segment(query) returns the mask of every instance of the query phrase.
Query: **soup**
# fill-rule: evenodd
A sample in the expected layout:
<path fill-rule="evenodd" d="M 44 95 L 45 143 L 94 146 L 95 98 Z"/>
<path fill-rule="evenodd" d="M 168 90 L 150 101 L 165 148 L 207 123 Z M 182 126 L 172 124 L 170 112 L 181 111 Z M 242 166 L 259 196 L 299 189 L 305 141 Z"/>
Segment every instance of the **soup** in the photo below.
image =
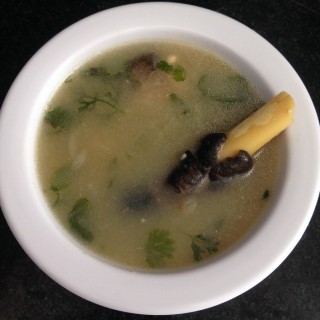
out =
<path fill-rule="evenodd" d="M 278 142 L 275 138 L 255 155 L 253 169 L 247 174 L 239 175 L 222 183 L 206 181 L 193 192 L 177 193 L 167 182 L 167 178 L 186 150 L 193 150 L 205 135 L 215 132 L 227 132 L 263 104 L 260 94 L 236 69 L 210 52 L 187 43 L 178 43 L 159 40 L 130 44 L 101 53 L 75 70 L 66 79 L 56 91 L 48 103 L 39 130 L 37 153 L 37 162 L 40 182 L 47 202 L 60 223 L 85 247 L 109 261 L 132 268 L 143 269 L 179 268 L 186 267 L 217 256 L 233 245 L 247 233 L 262 215 L 273 193 L 278 167 Z"/>

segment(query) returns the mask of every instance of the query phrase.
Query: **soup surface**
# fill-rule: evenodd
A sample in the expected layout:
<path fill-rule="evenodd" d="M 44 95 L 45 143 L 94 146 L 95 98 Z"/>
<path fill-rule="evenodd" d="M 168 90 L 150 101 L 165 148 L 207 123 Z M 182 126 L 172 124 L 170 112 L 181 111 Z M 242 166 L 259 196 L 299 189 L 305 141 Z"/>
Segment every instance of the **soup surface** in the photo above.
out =
<path fill-rule="evenodd" d="M 179 194 L 165 182 L 169 174 L 178 163 L 185 150 L 193 150 L 204 136 L 213 132 L 227 132 L 263 104 L 261 97 L 252 85 L 230 65 L 207 51 L 188 44 L 162 41 L 149 41 L 116 48 L 100 54 L 74 71 L 55 92 L 48 104 L 39 129 L 37 161 L 40 182 L 49 206 L 63 226 L 86 247 L 102 257 L 119 264 L 140 269 L 178 268 L 192 265 L 216 256 L 228 248 L 246 234 L 262 214 L 272 195 L 279 165 L 277 159 L 278 142 L 276 138 L 254 156 L 254 168 L 249 174 L 238 176 L 224 183 L 205 182 L 193 193 Z"/>

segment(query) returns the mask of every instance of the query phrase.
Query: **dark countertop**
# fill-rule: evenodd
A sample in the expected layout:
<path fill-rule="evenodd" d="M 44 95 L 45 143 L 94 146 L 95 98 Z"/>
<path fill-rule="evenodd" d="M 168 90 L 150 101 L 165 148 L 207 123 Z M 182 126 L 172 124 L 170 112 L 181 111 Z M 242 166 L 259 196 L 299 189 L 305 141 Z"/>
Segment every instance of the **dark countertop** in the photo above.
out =
<path fill-rule="evenodd" d="M 268 277 L 257 286 L 233 300 L 212 308 L 194 313 L 172 316 L 138 316 L 104 308 L 84 300 L 69 292 L 53 281 L 34 264 L 21 248 L 12 234 L 2 214 L 0 216 L 0 319 L 5 320 L 17 319 L 21 320 L 56 319 L 66 320 L 97 319 L 190 319 L 303 319 L 311 320 L 320 319 L 320 207 L 319 202 L 310 224 L 301 240 L 287 259 Z M 259 33 L 278 49 L 293 66 L 307 87 L 319 115 L 320 108 L 319 74 L 320 70 L 320 1 L 289 0 L 279 1 L 252 0 L 248 1 L 232 0 L 217 0 L 215 1 L 184 1 L 190 4 L 194 4 L 220 12 L 238 20 Z M 0 105 L 14 79 L 28 59 L 46 42 L 56 34 L 71 24 L 89 15 L 111 7 L 132 2 L 124 1 L 89 0 L 85 1 L 61 1 L 12 0 L 0 2 L 0 26 L 1 34 L 0 57 L 1 70 L 0 85 Z"/>

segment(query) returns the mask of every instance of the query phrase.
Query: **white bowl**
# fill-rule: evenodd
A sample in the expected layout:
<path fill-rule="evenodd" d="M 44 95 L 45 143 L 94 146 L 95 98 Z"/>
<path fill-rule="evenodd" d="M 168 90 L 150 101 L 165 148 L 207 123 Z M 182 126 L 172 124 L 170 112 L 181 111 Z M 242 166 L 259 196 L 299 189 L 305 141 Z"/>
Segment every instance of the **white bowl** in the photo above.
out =
<path fill-rule="evenodd" d="M 60 33 L 39 50 L 23 69 L 13 84 L 2 106 L 0 124 L 0 179 L 1 205 L 9 225 L 20 244 L 37 265 L 57 282 L 79 296 L 106 307 L 134 313 L 149 314 L 174 314 L 195 311 L 220 304 L 248 290 L 266 277 L 283 261 L 295 246 L 305 230 L 315 207 L 320 186 L 320 133 L 316 114 L 311 100 L 300 78 L 281 54 L 259 35 L 243 25 L 223 15 L 193 6 L 171 3 L 145 3 L 119 7 L 98 13 L 75 24 Z M 89 253 L 69 237 L 55 220 L 42 196 L 36 173 L 35 160 L 35 142 L 38 126 L 45 104 L 56 88 L 72 70 L 97 52 L 131 41 L 155 38 L 176 39 L 190 42 L 205 47 L 226 59 L 241 70 L 257 87 L 267 100 L 282 90 L 289 92 L 296 101 L 295 123 L 281 136 L 285 153 L 285 164 L 278 188 L 278 192 L 263 220 L 248 237 L 220 258 L 198 267 L 182 271 L 158 273 L 136 272 L 110 264 Z"/>

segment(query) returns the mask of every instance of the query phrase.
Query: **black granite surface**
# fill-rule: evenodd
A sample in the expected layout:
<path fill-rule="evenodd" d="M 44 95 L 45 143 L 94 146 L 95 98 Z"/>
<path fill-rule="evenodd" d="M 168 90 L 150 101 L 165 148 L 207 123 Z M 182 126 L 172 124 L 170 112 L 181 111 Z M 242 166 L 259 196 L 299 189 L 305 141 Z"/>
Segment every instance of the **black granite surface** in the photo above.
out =
<path fill-rule="evenodd" d="M 170 316 L 145 316 L 129 314 L 104 308 L 84 300 L 67 291 L 52 280 L 37 267 L 23 251 L 12 234 L 2 214 L 0 216 L 0 320 L 39 320 L 124 319 L 260 319 L 302 319 L 307 320 L 320 319 L 320 205 L 318 204 L 310 224 L 301 240 L 288 258 L 266 279 L 254 288 L 234 299 L 221 305 L 205 310 L 189 314 Z M 236 19 L 253 29 L 274 45 L 289 61 L 303 80 L 319 113 L 320 113 L 320 1 L 287 0 L 281 1 L 252 0 L 247 1 L 233 0 L 219 0 L 215 1 L 184 1 L 190 4 L 194 4 L 220 12 Z M 0 0 L 0 7 L 0 105 L 12 82 L 28 59 L 48 40 L 69 25 L 89 15 L 108 8 L 131 2 L 127 1 L 110 1 L 100 0 L 74 1 Z"/>

